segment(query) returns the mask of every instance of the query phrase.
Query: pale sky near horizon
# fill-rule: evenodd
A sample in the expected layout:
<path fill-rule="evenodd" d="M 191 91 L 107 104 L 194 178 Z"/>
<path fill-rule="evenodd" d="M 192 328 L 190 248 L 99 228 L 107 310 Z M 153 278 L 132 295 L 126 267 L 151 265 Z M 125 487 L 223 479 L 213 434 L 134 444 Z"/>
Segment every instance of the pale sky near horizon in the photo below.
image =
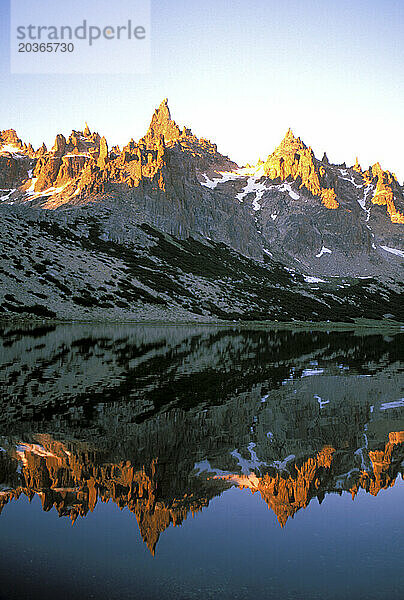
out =
<path fill-rule="evenodd" d="M 0 0 L 0 129 L 14 128 L 22 139 L 37 147 L 44 141 L 50 147 L 58 131 L 68 135 L 72 129 L 82 129 L 86 120 L 91 128 L 105 135 L 110 146 L 140 138 L 146 131 L 153 111 L 163 98 L 168 97 L 172 115 L 180 126 L 187 125 L 196 135 L 216 141 L 219 150 L 241 164 L 266 157 L 280 141 L 289 127 L 309 145 L 320 159 L 325 150 L 331 161 L 353 163 L 357 154 L 363 168 L 378 161 L 404 181 L 404 0 L 282 0 L 226 0 L 152 0 L 152 65 L 150 74 L 118 75 L 11 75 L 9 69 L 9 2 Z"/>

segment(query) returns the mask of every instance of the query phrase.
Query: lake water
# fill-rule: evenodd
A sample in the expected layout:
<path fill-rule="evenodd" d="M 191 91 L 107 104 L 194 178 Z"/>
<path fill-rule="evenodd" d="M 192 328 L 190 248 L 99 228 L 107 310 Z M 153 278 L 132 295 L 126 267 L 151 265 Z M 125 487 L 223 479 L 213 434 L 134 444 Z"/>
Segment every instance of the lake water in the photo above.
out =
<path fill-rule="evenodd" d="M 403 334 L 390 333 L 265 331 L 203 327 L 175 327 L 35 324 L 29 327 L 14 324 L 0 326 L 0 541 L 0 599 L 178 599 L 373 599 L 404 599 L 403 539 L 404 493 L 404 409 Z"/>

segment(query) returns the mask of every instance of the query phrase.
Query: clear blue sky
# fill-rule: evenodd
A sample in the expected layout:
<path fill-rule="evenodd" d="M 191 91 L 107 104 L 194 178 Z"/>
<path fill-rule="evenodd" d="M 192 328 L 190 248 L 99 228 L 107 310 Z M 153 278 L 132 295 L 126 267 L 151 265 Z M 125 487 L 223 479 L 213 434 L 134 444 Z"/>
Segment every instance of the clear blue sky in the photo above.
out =
<path fill-rule="evenodd" d="M 91 128 L 107 136 L 110 145 L 126 143 L 131 137 L 138 138 L 144 134 L 154 109 L 164 97 L 168 97 L 172 113 L 178 124 L 190 126 L 197 135 L 209 138 L 217 143 L 220 151 L 229 155 L 240 164 L 268 156 L 290 126 L 320 157 L 325 149 L 331 161 L 353 163 L 357 154 L 363 167 L 380 160 L 383 167 L 395 172 L 401 182 L 404 178 L 404 0 L 152 0 L 152 66 L 150 74 L 125 76 L 113 75 L 9 75 L 9 6 L 7 0 L 0 0 L 0 129 L 13 127 L 23 139 L 38 147 L 43 140 L 50 146 L 57 132 L 69 133 L 71 129 L 81 129 L 86 119 Z"/>

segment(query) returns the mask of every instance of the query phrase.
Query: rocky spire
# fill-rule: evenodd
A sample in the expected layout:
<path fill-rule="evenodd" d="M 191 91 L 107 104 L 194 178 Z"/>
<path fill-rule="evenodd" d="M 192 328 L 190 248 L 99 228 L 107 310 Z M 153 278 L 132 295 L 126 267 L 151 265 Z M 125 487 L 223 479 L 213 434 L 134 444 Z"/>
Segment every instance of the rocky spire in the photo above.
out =
<path fill-rule="evenodd" d="M 47 148 L 44 142 L 43 142 L 41 146 L 38 149 L 35 154 L 35 156 L 39 158 L 47 153 Z"/>
<path fill-rule="evenodd" d="M 291 128 L 289 127 L 285 135 L 285 138 L 283 139 L 295 139 L 295 137 Z"/>
<path fill-rule="evenodd" d="M 300 146 L 306 148 L 305 144 L 304 143 L 300 138 L 295 136 L 291 128 L 288 128 L 288 129 L 279 147 L 292 147 Z"/>
<path fill-rule="evenodd" d="M 88 126 L 87 122 L 85 122 L 85 127 L 83 132 L 84 136 L 86 136 L 87 137 L 91 135 L 91 132 Z"/>
<path fill-rule="evenodd" d="M 99 158 L 98 156 L 97 166 L 102 169 L 105 168 L 106 165 L 108 161 L 108 147 L 107 142 L 105 137 L 103 136 L 100 141 Z"/>
<path fill-rule="evenodd" d="M 361 174 L 362 172 L 361 166 L 359 162 L 358 157 L 356 157 L 355 165 L 353 166 L 353 170 Z"/>
<path fill-rule="evenodd" d="M 326 152 L 324 152 L 323 157 L 321 162 L 326 163 L 324 164 L 329 164 L 329 160 L 327 155 Z"/>
<path fill-rule="evenodd" d="M 147 134 L 141 141 L 145 143 L 148 146 L 156 146 L 162 135 L 165 143 L 177 140 L 181 135 L 181 130 L 172 119 L 168 105 L 168 100 L 166 97 L 154 112 Z"/>
<path fill-rule="evenodd" d="M 66 139 L 63 134 L 57 134 L 54 144 L 51 151 L 53 155 L 59 157 L 63 156 L 66 146 Z"/>

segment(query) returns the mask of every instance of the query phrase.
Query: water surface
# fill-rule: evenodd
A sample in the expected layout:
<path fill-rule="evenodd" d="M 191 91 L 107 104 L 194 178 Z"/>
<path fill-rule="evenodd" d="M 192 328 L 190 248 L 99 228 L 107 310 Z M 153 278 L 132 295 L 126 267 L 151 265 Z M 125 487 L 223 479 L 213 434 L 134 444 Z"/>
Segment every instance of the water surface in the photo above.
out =
<path fill-rule="evenodd" d="M 67 325 L 2 326 L 0 352 L 0 536 L 3 551 L 0 566 L 0 598 L 140 598 L 144 599 L 251 598 L 341 599 L 349 597 L 379 599 L 404 597 L 403 553 L 404 387 L 402 355 L 403 335 L 245 330 L 216 328 Z"/>

